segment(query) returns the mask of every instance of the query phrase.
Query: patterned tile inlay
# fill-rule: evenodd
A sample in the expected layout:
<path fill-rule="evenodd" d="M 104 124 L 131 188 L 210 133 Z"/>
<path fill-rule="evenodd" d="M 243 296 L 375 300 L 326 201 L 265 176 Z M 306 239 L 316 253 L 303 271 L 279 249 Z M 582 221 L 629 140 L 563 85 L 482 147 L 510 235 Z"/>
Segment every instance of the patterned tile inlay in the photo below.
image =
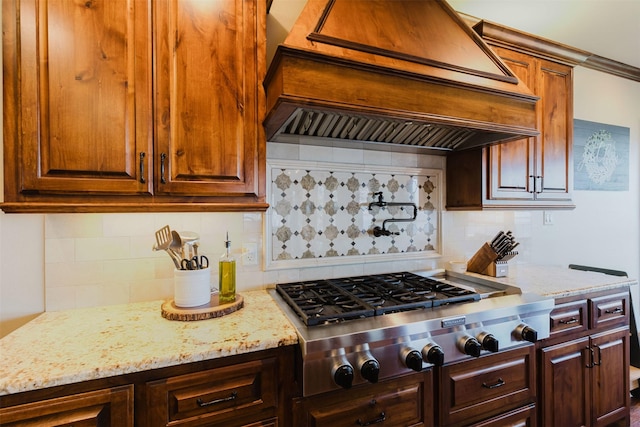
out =
<path fill-rule="evenodd" d="M 270 196 L 272 213 L 268 231 L 271 235 L 271 259 L 275 261 L 419 252 L 438 252 L 440 184 L 441 171 L 421 169 L 385 169 L 361 171 L 353 171 L 337 165 L 326 169 L 316 164 L 308 167 L 272 166 L 271 171 Z M 414 210 L 410 207 L 386 206 L 369 208 L 370 203 L 377 200 L 376 192 L 382 192 L 385 202 L 415 203 L 419 211 L 414 222 L 387 222 L 386 228 L 397 235 L 374 237 L 372 229 L 376 226 L 382 226 L 385 219 L 395 218 L 399 219 L 410 218 Z"/>

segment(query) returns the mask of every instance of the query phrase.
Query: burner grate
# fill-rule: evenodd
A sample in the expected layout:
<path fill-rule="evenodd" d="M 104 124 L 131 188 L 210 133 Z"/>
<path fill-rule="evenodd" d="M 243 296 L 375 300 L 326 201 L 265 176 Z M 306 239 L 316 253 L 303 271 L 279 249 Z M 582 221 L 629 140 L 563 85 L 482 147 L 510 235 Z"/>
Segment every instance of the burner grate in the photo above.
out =
<path fill-rule="evenodd" d="M 480 300 L 480 295 L 472 291 L 411 273 L 404 272 L 369 276 L 360 276 L 276 285 L 278 292 L 297 313 L 306 325 L 310 326 L 403 311 L 431 308 L 449 304 Z"/>

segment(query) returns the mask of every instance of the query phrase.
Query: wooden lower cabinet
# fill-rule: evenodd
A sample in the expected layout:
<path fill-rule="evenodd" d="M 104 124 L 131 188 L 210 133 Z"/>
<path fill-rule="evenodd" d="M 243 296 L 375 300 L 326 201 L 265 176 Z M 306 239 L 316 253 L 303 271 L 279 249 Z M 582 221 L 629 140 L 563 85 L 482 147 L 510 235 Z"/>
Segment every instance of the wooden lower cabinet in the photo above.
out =
<path fill-rule="evenodd" d="M 336 391 L 312 397 L 294 399 L 293 407 L 294 411 L 294 427 L 333 427 L 375 425 L 400 426 L 433 426 L 433 372 L 429 371 L 409 375 L 376 384 L 368 384 L 359 386 L 352 389 Z"/>
<path fill-rule="evenodd" d="M 583 426 L 590 427 L 616 425 L 629 426 L 629 361 L 630 338 L 629 331 L 630 302 L 628 289 L 623 289 L 589 294 L 557 300 L 555 308 L 551 313 L 551 337 L 539 344 L 539 393 L 538 397 L 540 425 L 564 427 Z"/>
<path fill-rule="evenodd" d="M 536 369 L 535 346 L 529 345 L 523 347 L 454 364 L 443 367 L 441 371 L 438 394 L 440 400 L 438 426 L 491 425 L 512 425 L 513 418 L 531 420 L 535 421 L 535 415 L 525 415 L 536 403 Z"/>
<path fill-rule="evenodd" d="M 52 427 L 57 426 L 78 426 L 87 427 L 91 426 L 104 427 L 110 426 L 119 427 L 133 427 L 134 385 L 121 386 L 33 402 L 0 409 L 0 423 L 3 427 L 26 426 Z"/>
<path fill-rule="evenodd" d="M 611 331 L 607 331 L 541 349 L 541 378 L 544 394 L 541 398 L 542 412 L 542 425 L 563 427 L 580 426 L 606 426 L 618 421 L 623 425 L 628 425 L 629 419 L 628 367 L 629 357 L 629 327 L 624 327 Z"/>
<path fill-rule="evenodd" d="M 125 427 L 194 426 L 225 427 L 287 427 L 292 425 L 291 402 L 296 390 L 293 373 L 295 346 L 287 346 L 238 355 L 117 376 L 20 393 L 0 396 L 0 426 L 6 426 Z"/>

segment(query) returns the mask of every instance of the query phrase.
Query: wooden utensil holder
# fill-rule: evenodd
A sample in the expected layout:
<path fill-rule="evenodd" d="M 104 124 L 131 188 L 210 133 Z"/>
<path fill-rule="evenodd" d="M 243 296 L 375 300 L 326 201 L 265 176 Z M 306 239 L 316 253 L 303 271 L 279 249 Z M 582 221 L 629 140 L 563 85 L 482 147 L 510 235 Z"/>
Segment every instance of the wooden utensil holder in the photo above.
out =
<path fill-rule="evenodd" d="M 506 277 L 508 274 L 508 265 L 506 261 L 497 261 L 489 264 L 487 268 L 480 274 L 482 274 L 494 277 Z"/>
<path fill-rule="evenodd" d="M 488 243 L 484 243 L 482 247 L 478 250 L 468 262 L 467 265 L 467 271 L 473 272 L 481 274 L 486 274 L 486 269 L 498 259 L 498 255 L 491 247 Z"/>

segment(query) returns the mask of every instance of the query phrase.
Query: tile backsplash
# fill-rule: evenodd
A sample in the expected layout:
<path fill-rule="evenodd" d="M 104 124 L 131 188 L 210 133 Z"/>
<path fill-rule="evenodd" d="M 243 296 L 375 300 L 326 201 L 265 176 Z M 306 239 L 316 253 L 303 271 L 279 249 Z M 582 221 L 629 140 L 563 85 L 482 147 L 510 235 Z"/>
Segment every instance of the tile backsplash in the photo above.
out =
<path fill-rule="evenodd" d="M 267 225 L 267 268 L 289 267 L 315 265 L 321 260 L 325 264 L 367 262 L 384 257 L 392 259 L 400 254 L 404 257 L 431 257 L 439 255 L 440 245 L 441 186 L 442 170 L 376 166 L 357 167 L 334 163 L 286 162 L 271 161 L 268 165 L 269 206 Z M 374 236 L 374 226 L 389 231 L 390 235 Z M 382 196 L 382 206 L 376 205 Z"/>
<path fill-rule="evenodd" d="M 263 213 L 227 213 L 205 214 L 199 213 L 149 214 L 59 214 L 45 215 L 45 304 L 48 311 L 79 307 L 93 306 L 170 298 L 173 294 L 173 263 L 165 252 L 152 250 L 155 239 L 155 231 L 167 223 L 174 230 L 198 232 L 201 240 L 199 253 L 209 256 L 212 266 L 212 287 L 217 287 L 217 260 L 224 250 L 225 235 L 228 230 L 238 267 L 239 290 L 261 286 L 263 282 L 259 266 L 242 266 L 242 243 L 251 242 L 262 245 Z"/>
<path fill-rule="evenodd" d="M 59 214 L 44 215 L 44 269 L 45 310 L 49 311 L 81 307 L 165 299 L 173 297 L 173 264 L 165 253 L 152 251 L 155 231 L 166 224 L 176 230 L 198 232 L 201 238 L 200 252 L 210 258 L 212 266 L 212 287 L 217 287 L 217 260 L 224 250 L 225 233 L 229 232 L 233 254 L 237 260 L 237 291 L 261 289 L 274 283 L 443 267 L 448 260 L 468 258 L 499 229 L 510 228 L 522 242 L 523 250 L 515 262 L 527 259 L 533 221 L 539 220 L 534 213 L 487 212 L 469 213 L 443 211 L 441 200 L 444 194 L 442 178 L 443 157 L 271 143 L 268 147 L 268 200 L 271 206 L 267 212 L 243 213 Z M 387 223 L 387 229 L 401 231 L 400 235 L 375 238 L 370 234 L 371 229 L 390 217 L 407 218 L 411 212 L 388 207 L 368 209 L 374 192 L 383 192 L 384 202 L 413 202 L 420 208 L 415 222 Z M 258 249 L 258 265 L 245 265 L 242 250 L 244 242 L 256 244 Z M 276 236 L 282 227 L 288 228 L 284 235 Z"/>

